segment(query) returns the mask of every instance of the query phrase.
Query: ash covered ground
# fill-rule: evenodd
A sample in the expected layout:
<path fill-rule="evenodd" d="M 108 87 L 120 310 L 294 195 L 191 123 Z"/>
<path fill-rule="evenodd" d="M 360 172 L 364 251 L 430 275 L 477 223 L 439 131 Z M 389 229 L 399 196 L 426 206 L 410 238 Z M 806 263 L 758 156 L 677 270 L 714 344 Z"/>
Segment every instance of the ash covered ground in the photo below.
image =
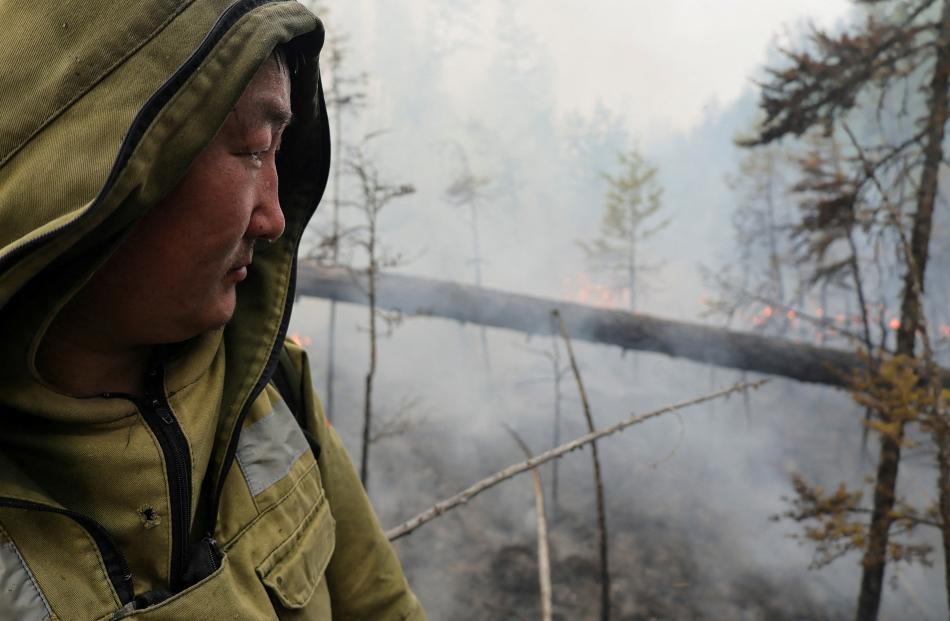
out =
<path fill-rule="evenodd" d="M 873 459 L 873 448 L 861 446 L 861 410 L 841 391 L 776 379 L 757 392 L 671 414 L 602 441 L 610 548 L 613 619 L 834 619 L 850 617 L 860 577 L 858 556 L 852 554 L 820 570 L 811 570 L 812 550 L 790 536 L 801 531 L 799 525 L 771 518 L 789 508 L 783 497 L 791 493 L 789 474 L 796 471 L 827 486 L 860 483 Z M 380 424 L 396 413 L 401 403 L 415 401 L 407 431 L 373 445 L 369 489 L 385 528 L 391 527 L 523 457 L 501 424 L 516 428 L 536 453 L 553 446 L 554 396 L 546 361 L 536 354 L 552 342 L 501 331 L 488 331 L 491 369 L 484 364 L 478 329 L 438 320 L 409 319 L 381 344 L 379 382 L 375 396 Z M 539 617 L 535 514 L 532 480 L 526 473 L 497 486 L 396 543 L 411 583 L 433 619 L 530 619 Z M 598 427 L 629 416 L 742 381 L 742 374 L 649 354 L 624 354 L 614 349 L 576 342 L 575 347 Z M 542 468 L 550 525 L 555 619 L 597 619 L 599 595 L 595 501 L 589 451 L 580 451 L 561 459 L 557 508 L 553 502 L 551 465 Z M 366 342 L 364 307 L 341 306 L 336 423 L 354 458 L 358 459 Z M 933 569 L 889 567 L 890 587 L 884 595 L 882 618 L 940 618 L 943 613 L 941 575 Z M 293 330 L 312 337 L 311 352 L 317 387 L 322 385 L 320 339 L 327 303 L 303 299 L 296 310 Z M 582 435 L 586 428 L 570 375 L 562 382 L 562 440 Z M 909 497 L 927 498 L 931 484 L 928 456 L 911 457 L 902 471 L 902 488 Z"/>

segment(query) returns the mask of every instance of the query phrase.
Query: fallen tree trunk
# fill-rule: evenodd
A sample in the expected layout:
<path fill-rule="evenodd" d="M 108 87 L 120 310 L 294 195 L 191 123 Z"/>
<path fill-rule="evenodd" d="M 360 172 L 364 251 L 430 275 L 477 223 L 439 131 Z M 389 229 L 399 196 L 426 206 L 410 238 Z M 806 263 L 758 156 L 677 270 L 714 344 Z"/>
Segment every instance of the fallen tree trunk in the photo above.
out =
<path fill-rule="evenodd" d="M 573 338 L 633 350 L 655 352 L 723 367 L 785 377 L 799 381 L 844 387 L 855 369 L 866 368 L 866 362 L 854 352 L 791 342 L 787 340 L 623 311 L 603 309 L 570 302 L 517 294 L 445 281 L 392 274 L 379 274 L 376 286 L 377 306 L 409 316 L 432 316 L 537 335 L 552 335 L 551 311 L 558 310 Z M 297 276 L 297 294 L 357 304 L 367 304 L 366 279 L 345 268 L 330 268 L 311 261 L 300 260 Z M 943 385 L 950 385 L 950 371 L 941 370 Z"/>

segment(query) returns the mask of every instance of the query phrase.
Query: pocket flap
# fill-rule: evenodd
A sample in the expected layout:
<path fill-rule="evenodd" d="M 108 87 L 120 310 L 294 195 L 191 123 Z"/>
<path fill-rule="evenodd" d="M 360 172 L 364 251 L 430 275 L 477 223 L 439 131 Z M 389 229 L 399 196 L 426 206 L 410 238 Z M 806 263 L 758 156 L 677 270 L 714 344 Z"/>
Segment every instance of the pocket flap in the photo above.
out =
<path fill-rule="evenodd" d="M 335 543 L 335 521 L 329 509 L 329 503 L 323 498 L 289 537 L 268 555 L 256 570 L 263 583 L 272 591 L 282 605 L 290 609 L 298 609 L 306 606 L 321 580 L 334 551 Z"/>

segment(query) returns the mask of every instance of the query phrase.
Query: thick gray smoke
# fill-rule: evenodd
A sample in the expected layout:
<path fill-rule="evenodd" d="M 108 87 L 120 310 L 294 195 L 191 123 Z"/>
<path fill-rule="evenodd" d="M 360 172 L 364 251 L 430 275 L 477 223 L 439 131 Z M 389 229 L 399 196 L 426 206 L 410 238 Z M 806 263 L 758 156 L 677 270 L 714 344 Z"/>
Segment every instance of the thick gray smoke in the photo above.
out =
<path fill-rule="evenodd" d="M 352 145 L 366 132 L 387 129 L 367 147 L 385 179 L 415 184 L 418 193 L 392 203 L 381 216 L 383 243 L 410 260 L 398 268 L 406 273 L 469 282 L 474 278 L 469 212 L 450 203 L 444 190 L 464 167 L 490 180 L 477 209 L 484 285 L 580 302 L 596 277 L 588 272 L 576 241 L 596 234 L 605 188 L 601 172 L 615 171 L 617 152 L 635 146 L 658 166 L 671 226 L 647 246 L 649 258 L 665 265 L 647 280 L 643 310 L 673 318 L 698 320 L 704 288 L 698 265 L 717 266 L 734 254 L 731 221 L 735 201 L 723 179 L 735 169 L 738 153 L 731 140 L 756 117 L 751 90 L 732 102 L 711 105 L 691 129 L 660 128 L 644 139 L 632 130 L 625 111 L 600 107 L 574 114 L 555 109 L 557 70 L 527 15 L 502 1 L 494 23 L 479 23 L 469 4 L 445 0 L 420 13 L 380 2 L 368 23 L 359 3 L 331 8 L 327 29 L 349 33 L 347 71 L 370 73 L 365 109 L 344 118 L 344 139 Z M 860 574 L 856 555 L 819 570 L 808 570 L 812 551 L 789 537 L 799 526 L 769 518 L 786 510 L 792 471 L 829 486 L 860 483 L 873 462 L 874 444 L 861 446 L 861 410 L 841 391 L 776 379 L 756 393 L 670 415 L 603 442 L 616 619 L 687 618 L 730 619 L 846 619 L 855 602 Z M 375 392 L 381 424 L 405 422 L 403 432 L 374 445 L 369 487 L 385 527 L 390 527 L 522 457 L 501 423 L 514 427 L 537 453 L 554 445 L 554 392 L 550 361 L 551 339 L 488 330 L 485 349 L 479 328 L 434 319 L 408 319 L 380 342 L 380 367 Z M 433 619 L 530 619 L 538 617 L 534 507 L 530 478 L 526 474 L 490 491 L 396 544 L 412 583 Z M 598 425 L 733 384 L 740 374 L 668 358 L 577 343 L 575 347 Z M 543 470 L 552 534 L 556 615 L 562 619 L 593 619 L 597 609 L 597 561 L 593 486 L 589 453 L 580 451 L 561 461 L 558 506 L 551 497 L 552 467 Z M 334 421 L 355 458 L 358 454 L 368 341 L 366 307 L 339 305 Z M 939 570 L 902 569 L 884 598 L 883 618 L 938 618 L 947 616 Z M 308 339 L 317 389 L 325 391 L 327 302 L 304 298 L 296 305 L 291 331 Z M 488 54 L 461 98 L 456 75 L 446 75 L 446 59 L 482 42 L 489 36 Z M 930 497 L 930 457 L 923 455 L 902 463 L 902 493 L 915 498 Z M 561 382 L 564 440 L 586 432 L 574 381 L 568 373 Z M 314 228 L 327 230 L 332 214 L 328 201 L 319 210 Z M 637 66 L 617 58 L 617 80 Z M 344 210 L 345 222 L 358 223 L 358 212 Z M 353 185 L 345 184 L 345 199 L 357 199 Z"/>

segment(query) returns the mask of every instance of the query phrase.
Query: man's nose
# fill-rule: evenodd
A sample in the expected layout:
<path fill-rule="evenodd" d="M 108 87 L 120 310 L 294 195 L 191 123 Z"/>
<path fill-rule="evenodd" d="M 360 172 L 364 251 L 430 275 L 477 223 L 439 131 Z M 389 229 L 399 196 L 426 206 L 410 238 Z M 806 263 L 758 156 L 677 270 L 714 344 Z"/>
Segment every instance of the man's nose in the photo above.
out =
<path fill-rule="evenodd" d="M 249 226 L 249 237 L 272 240 L 279 238 L 283 232 L 285 225 L 285 218 L 279 202 L 278 177 L 274 160 L 265 163 L 258 180 L 256 203 Z"/>

